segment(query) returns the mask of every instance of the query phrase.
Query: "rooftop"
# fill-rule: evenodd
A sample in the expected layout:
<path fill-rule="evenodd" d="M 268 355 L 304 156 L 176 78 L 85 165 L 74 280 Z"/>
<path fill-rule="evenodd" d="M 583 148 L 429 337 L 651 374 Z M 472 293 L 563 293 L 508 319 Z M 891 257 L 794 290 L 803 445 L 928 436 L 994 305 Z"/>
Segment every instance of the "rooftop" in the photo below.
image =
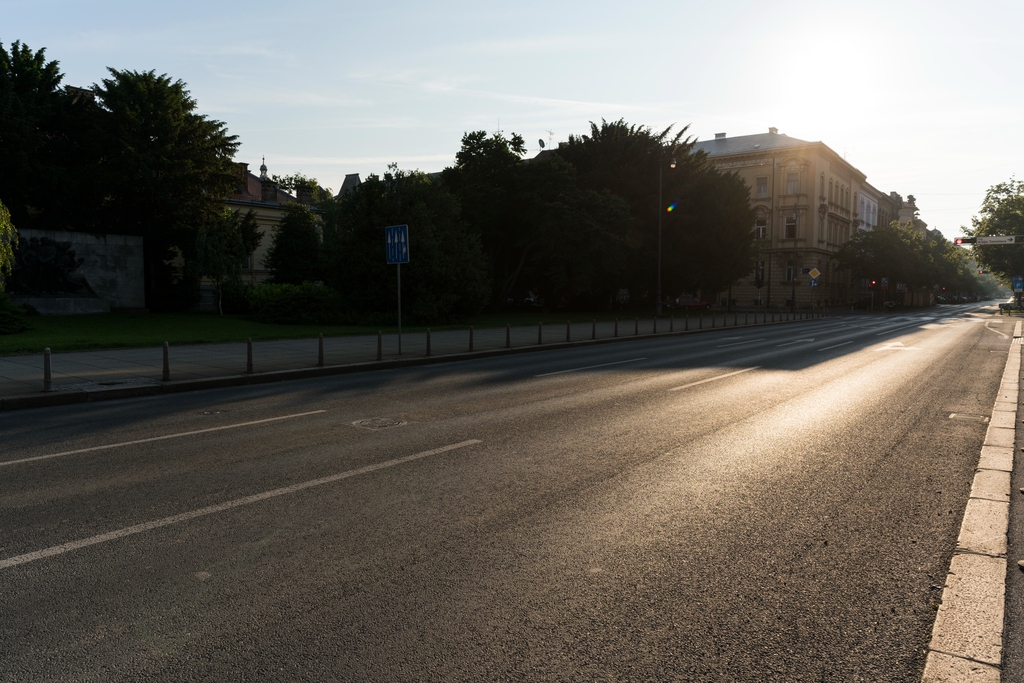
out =
<path fill-rule="evenodd" d="M 794 138 L 778 133 L 776 128 L 770 128 L 768 133 L 747 135 L 729 138 L 723 133 L 716 134 L 715 139 L 697 142 L 694 146 L 694 151 L 701 150 L 705 151 L 709 157 L 777 150 L 804 146 L 816 143 L 806 141 Z"/>

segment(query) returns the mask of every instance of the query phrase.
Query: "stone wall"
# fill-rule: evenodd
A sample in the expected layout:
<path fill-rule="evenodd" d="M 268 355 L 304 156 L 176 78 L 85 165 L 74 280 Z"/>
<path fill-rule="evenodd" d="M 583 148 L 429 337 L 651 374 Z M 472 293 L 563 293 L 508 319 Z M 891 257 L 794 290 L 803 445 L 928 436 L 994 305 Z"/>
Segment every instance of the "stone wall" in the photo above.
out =
<path fill-rule="evenodd" d="M 143 237 L 134 236 L 26 229 L 18 231 L 19 239 L 26 241 L 33 237 L 40 238 L 46 237 L 56 241 L 71 242 L 77 257 L 85 260 L 74 274 L 84 277 L 98 297 L 107 301 L 111 309 L 145 309 L 144 269 L 143 262 Z M 52 311 L 54 312 L 83 312 L 78 310 Z"/>

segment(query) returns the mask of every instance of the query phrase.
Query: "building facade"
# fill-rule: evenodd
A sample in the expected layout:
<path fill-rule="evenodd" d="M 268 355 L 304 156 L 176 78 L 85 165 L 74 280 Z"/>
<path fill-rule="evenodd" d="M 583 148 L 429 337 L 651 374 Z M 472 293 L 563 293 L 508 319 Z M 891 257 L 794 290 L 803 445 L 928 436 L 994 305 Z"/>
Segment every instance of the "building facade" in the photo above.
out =
<path fill-rule="evenodd" d="M 758 253 L 758 265 L 749 277 L 734 283 L 731 294 L 733 305 L 780 308 L 847 304 L 862 298 L 864 285 L 851 279 L 850 274 L 837 271 L 832 257 L 841 246 L 860 230 L 871 230 L 896 218 L 898 208 L 891 197 L 868 184 L 865 175 L 822 142 L 807 142 L 778 133 L 777 128 L 769 128 L 768 133 L 728 138 L 725 133 L 716 134 L 715 139 L 696 143 L 695 150 L 703 150 L 715 166 L 723 171 L 736 173 L 751 187 L 751 203 L 756 213 L 754 230 Z"/>

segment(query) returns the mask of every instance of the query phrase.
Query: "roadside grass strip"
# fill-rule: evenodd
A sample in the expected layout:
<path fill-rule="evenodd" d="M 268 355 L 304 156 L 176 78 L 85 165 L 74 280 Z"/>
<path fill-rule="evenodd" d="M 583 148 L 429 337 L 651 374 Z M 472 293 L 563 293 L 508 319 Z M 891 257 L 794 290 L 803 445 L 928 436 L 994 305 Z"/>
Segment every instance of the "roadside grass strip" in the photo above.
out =
<path fill-rule="evenodd" d="M 992 413 L 957 542 L 934 625 L 922 683 L 1000 683 L 1007 561 L 1007 535 L 1009 519 L 1010 477 L 1012 472 L 1022 347 L 1012 342 Z M 1014 328 L 1014 340 L 1021 338 L 1022 323 L 1018 321 Z"/>
<path fill-rule="evenodd" d="M 481 443 L 481 440 L 472 439 L 343 472 L 255 494 L 171 516 L 138 524 L 102 534 L 53 546 L 37 551 L 0 560 L 0 570 L 70 552 L 75 550 L 207 516 L 277 497 L 403 464 L 431 456 Z"/>

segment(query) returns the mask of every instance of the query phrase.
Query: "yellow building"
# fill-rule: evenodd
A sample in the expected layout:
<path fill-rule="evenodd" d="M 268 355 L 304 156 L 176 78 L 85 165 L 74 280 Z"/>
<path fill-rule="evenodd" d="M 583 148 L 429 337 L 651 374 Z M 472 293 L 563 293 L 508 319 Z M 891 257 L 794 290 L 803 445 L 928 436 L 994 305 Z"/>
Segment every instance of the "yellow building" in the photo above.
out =
<path fill-rule="evenodd" d="M 733 284 L 731 294 L 734 305 L 782 308 L 848 304 L 863 297 L 862 283 L 852 281 L 849 274 L 837 272 L 831 259 L 840 246 L 859 230 L 870 230 L 896 219 L 901 203 L 897 194 L 887 195 L 867 183 L 865 175 L 822 142 L 796 140 L 770 127 L 768 133 L 729 138 L 725 133 L 716 134 L 715 139 L 696 143 L 695 150 L 704 150 L 719 170 L 737 173 L 751 187 L 751 203 L 757 213 L 754 228 L 759 255 L 758 268 L 748 277 Z"/>

